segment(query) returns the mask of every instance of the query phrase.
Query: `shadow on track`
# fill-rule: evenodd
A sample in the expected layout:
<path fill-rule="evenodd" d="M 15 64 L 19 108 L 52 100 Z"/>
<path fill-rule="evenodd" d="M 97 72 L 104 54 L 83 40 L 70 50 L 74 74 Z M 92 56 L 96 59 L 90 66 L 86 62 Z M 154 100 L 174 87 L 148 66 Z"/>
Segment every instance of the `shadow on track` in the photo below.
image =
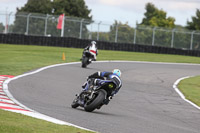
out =
<path fill-rule="evenodd" d="M 111 113 L 107 112 L 103 112 L 99 110 L 96 110 L 92 112 L 87 112 L 83 109 L 81 108 L 77 108 L 72 110 L 77 111 L 78 111 L 90 114 L 90 113 L 93 114 L 99 115 L 108 116 L 121 117 L 122 115 Z M 67 107 L 69 109 L 73 109 L 71 107 Z"/>

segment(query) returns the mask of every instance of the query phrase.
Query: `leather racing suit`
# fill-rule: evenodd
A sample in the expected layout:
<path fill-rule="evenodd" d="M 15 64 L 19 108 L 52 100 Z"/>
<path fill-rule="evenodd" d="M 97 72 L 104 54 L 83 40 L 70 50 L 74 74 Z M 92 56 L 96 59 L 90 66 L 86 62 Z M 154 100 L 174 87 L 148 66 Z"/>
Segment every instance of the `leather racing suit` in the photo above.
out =
<path fill-rule="evenodd" d="M 112 80 L 113 82 L 116 86 L 115 92 L 114 90 L 111 95 L 112 96 L 113 96 L 118 92 L 122 85 L 122 83 L 120 77 L 118 75 L 111 73 L 113 72 L 109 72 L 103 71 L 105 72 L 96 72 L 88 77 L 88 79 L 92 79 L 89 86 L 88 84 L 87 86 L 85 85 L 82 86 L 84 90 L 87 90 L 88 88 L 91 84 L 96 85 L 97 85 L 97 86 L 101 84 L 102 80 Z"/>

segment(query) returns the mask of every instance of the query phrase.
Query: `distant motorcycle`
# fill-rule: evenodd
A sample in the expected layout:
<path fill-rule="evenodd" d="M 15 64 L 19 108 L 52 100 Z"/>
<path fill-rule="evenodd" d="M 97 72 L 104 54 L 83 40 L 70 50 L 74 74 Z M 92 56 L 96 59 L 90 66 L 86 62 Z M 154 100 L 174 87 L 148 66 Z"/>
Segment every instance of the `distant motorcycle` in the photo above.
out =
<path fill-rule="evenodd" d="M 95 61 L 94 56 L 92 52 L 92 51 L 87 50 L 83 52 L 82 59 L 82 67 L 84 68 L 88 67 L 86 66 L 88 65 L 93 61 Z"/>
<path fill-rule="evenodd" d="M 76 97 L 73 101 L 71 105 L 72 108 L 83 107 L 85 111 L 90 112 L 94 111 L 96 109 L 100 109 L 103 105 L 107 105 L 112 98 L 111 94 L 115 89 L 116 88 L 115 84 L 111 81 L 105 80 L 100 83 L 102 84 L 98 86 L 94 86 L 92 83 L 90 86 L 90 83 L 92 79 L 89 79 L 86 84 L 87 85 L 89 86 L 87 91 L 83 91 L 78 95 L 76 95 Z"/>

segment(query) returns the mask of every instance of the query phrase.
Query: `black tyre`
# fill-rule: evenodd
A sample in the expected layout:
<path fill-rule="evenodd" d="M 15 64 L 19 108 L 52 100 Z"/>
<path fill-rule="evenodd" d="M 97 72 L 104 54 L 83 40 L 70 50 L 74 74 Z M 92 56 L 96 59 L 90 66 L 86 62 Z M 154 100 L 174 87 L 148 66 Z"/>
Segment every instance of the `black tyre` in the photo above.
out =
<path fill-rule="evenodd" d="M 72 103 L 71 106 L 72 108 L 76 108 L 80 105 L 76 102 L 78 102 L 78 100 L 79 99 L 75 98 Z"/>
<path fill-rule="evenodd" d="M 82 67 L 85 68 L 87 67 L 88 58 L 86 57 L 85 56 L 82 60 Z"/>
<path fill-rule="evenodd" d="M 87 103 L 86 103 L 84 107 L 85 111 L 90 112 L 94 111 L 94 110 L 100 106 L 103 102 L 105 98 L 106 94 L 106 91 L 102 90 L 100 90 L 97 95 L 98 96 L 94 97 L 95 98 L 91 101 Z"/>

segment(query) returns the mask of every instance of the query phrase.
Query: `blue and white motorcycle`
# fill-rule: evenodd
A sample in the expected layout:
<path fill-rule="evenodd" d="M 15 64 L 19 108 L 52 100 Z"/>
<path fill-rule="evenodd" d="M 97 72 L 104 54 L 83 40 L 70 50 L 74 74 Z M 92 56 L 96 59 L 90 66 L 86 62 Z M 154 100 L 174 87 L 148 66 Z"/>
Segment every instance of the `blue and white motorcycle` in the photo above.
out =
<path fill-rule="evenodd" d="M 85 111 L 90 112 L 94 111 L 96 109 L 100 109 L 103 105 L 107 105 L 112 98 L 112 94 L 115 90 L 116 86 L 113 82 L 114 81 L 102 80 L 99 86 L 95 86 L 92 84 L 94 79 L 90 79 L 86 82 L 85 87 L 87 87 L 87 90 L 82 91 L 79 95 L 76 95 L 76 97 L 73 101 L 71 105 L 72 108 L 83 107 Z"/>

